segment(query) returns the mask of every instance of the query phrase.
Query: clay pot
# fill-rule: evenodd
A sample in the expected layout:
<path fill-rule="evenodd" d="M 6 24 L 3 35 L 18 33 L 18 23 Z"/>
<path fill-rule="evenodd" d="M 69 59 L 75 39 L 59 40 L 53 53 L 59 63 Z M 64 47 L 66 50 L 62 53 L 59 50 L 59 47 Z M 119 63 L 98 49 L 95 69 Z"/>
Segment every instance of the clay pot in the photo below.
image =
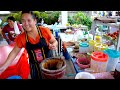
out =
<path fill-rule="evenodd" d="M 60 58 L 56 58 L 58 57 L 54 58 L 48 58 L 42 61 L 40 65 L 41 69 L 41 72 L 44 79 L 59 79 L 63 77 L 65 73 L 66 69 L 66 63 L 64 59 Z"/>

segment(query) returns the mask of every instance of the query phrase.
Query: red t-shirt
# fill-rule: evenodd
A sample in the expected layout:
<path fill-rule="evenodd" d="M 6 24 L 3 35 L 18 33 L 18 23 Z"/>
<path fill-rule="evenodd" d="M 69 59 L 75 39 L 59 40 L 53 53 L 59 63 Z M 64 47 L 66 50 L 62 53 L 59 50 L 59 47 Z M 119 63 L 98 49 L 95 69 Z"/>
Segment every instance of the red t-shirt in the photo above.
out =
<path fill-rule="evenodd" d="M 14 33 L 14 28 L 11 28 L 7 23 L 6 27 L 5 25 L 2 31 L 2 32 L 7 33 L 8 33 L 8 36 L 11 41 L 14 41 L 14 39 L 10 33 L 10 31 L 13 31 Z M 20 31 L 22 31 L 22 26 L 19 24 L 17 24 Z"/>
<path fill-rule="evenodd" d="M 22 47 L 26 48 L 26 43 L 25 32 L 23 32 L 23 33 L 17 36 L 15 40 L 16 43 L 19 48 L 23 48 Z M 52 33 L 49 28 L 43 27 L 44 26 L 39 26 L 43 37 L 44 37 L 48 45 L 50 44 L 48 44 L 50 39 L 51 39 Z M 39 42 L 40 38 L 39 33 L 36 38 L 36 40 L 35 40 L 31 37 L 28 36 L 29 41 L 31 44 L 35 44 Z"/>

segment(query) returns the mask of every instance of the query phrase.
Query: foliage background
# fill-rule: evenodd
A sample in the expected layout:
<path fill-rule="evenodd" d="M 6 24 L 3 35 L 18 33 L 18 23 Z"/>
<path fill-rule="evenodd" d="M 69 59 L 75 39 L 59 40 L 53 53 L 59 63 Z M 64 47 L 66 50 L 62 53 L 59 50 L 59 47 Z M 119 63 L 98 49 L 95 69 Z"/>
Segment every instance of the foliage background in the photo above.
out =
<path fill-rule="evenodd" d="M 70 25 L 76 24 L 80 24 L 88 26 L 89 31 L 90 30 L 92 22 L 91 18 L 87 16 L 84 12 L 80 11 L 78 12 L 74 15 L 72 16 L 68 15 L 68 23 L 72 24 Z M 39 18 L 43 18 L 44 19 L 44 23 L 49 24 L 47 25 L 54 24 L 56 22 L 58 22 L 59 15 L 61 14 L 61 11 L 53 11 L 49 12 L 41 11 L 33 11 L 35 15 Z M 1 27 L 3 23 L 6 22 L 8 16 L 13 16 L 16 20 L 17 21 L 20 23 L 21 23 L 21 11 L 16 11 L 18 12 L 11 13 L 2 20 L 4 22 L 1 23 Z"/>

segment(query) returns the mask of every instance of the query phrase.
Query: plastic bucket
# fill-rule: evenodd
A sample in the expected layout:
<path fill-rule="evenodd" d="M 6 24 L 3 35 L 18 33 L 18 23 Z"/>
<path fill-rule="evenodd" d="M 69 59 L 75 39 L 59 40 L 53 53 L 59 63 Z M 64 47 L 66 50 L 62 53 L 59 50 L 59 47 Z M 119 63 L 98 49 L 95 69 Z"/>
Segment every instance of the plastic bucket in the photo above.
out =
<path fill-rule="evenodd" d="M 115 71 L 115 68 L 119 60 L 120 54 L 120 52 L 116 51 L 118 50 L 106 49 L 108 50 L 104 50 L 104 54 L 105 53 L 109 56 L 108 61 L 107 67 L 106 71 Z"/>
<path fill-rule="evenodd" d="M 93 71 L 94 69 L 94 72 L 99 72 L 97 73 L 101 72 L 105 72 L 106 70 L 108 59 L 108 55 L 102 52 L 93 52 L 91 55 L 91 60 L 90 67 Z"/>
<path fill-rule="evenodd" d="M 79 52 L 81 53 L 85 53 L 89 52 L 89 44 L 85 42 L 81 42 L 83 43 L 80 43 Z"/>

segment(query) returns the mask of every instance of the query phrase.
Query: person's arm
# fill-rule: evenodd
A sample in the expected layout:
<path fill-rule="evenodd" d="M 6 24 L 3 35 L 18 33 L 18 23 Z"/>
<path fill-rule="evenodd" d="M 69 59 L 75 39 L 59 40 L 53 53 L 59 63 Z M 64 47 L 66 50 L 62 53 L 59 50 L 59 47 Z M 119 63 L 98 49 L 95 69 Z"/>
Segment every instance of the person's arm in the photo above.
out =
<path fill-rule="evenodd" d="M 2 32 L 3 38 L 7 39 L 5 40 L 9 39 L 8 36 L 7 38 L 4 32 Z"/>
<path fill-rule="evenodd" d="M 5 35 L 8 34 L 6 31 L 6 30 L 5 30 L 6 28 L 4 28 L 2 29 L 2 36 L 3 36 L 3 38 L 9 43 L 9 38 L 8 35 Z M 6 34 L 5 34 L 6 33 Z"/>
<path fill-rule="evenodd" d="M 22 48 L 19 48 L 16 44 L 15 46 L 8 56 L 6 62 L 1 66 L 0 67 L 0 73 L 2 73 L 13 61 L 16 57 L 18 53 L 19 53 Z"/>
<path fill-rule="evenodd" d="M 52 50 L 57 50 L 58 44 L 58 43 L 54 36 L 52 35 L 54 34 L 51 34 L 51 38 L 49 42 L 50 43 L 49 48 Z"/>
<path fill-rule="evenodd" d="M 43 35 L 47 40 L 49 44 L 49 49 L 53 50 L 57 50 L 58 43 L 54 36 L 53 35 L 50 29 L 46 27 L 40 26 L 39 26 Z"/>

